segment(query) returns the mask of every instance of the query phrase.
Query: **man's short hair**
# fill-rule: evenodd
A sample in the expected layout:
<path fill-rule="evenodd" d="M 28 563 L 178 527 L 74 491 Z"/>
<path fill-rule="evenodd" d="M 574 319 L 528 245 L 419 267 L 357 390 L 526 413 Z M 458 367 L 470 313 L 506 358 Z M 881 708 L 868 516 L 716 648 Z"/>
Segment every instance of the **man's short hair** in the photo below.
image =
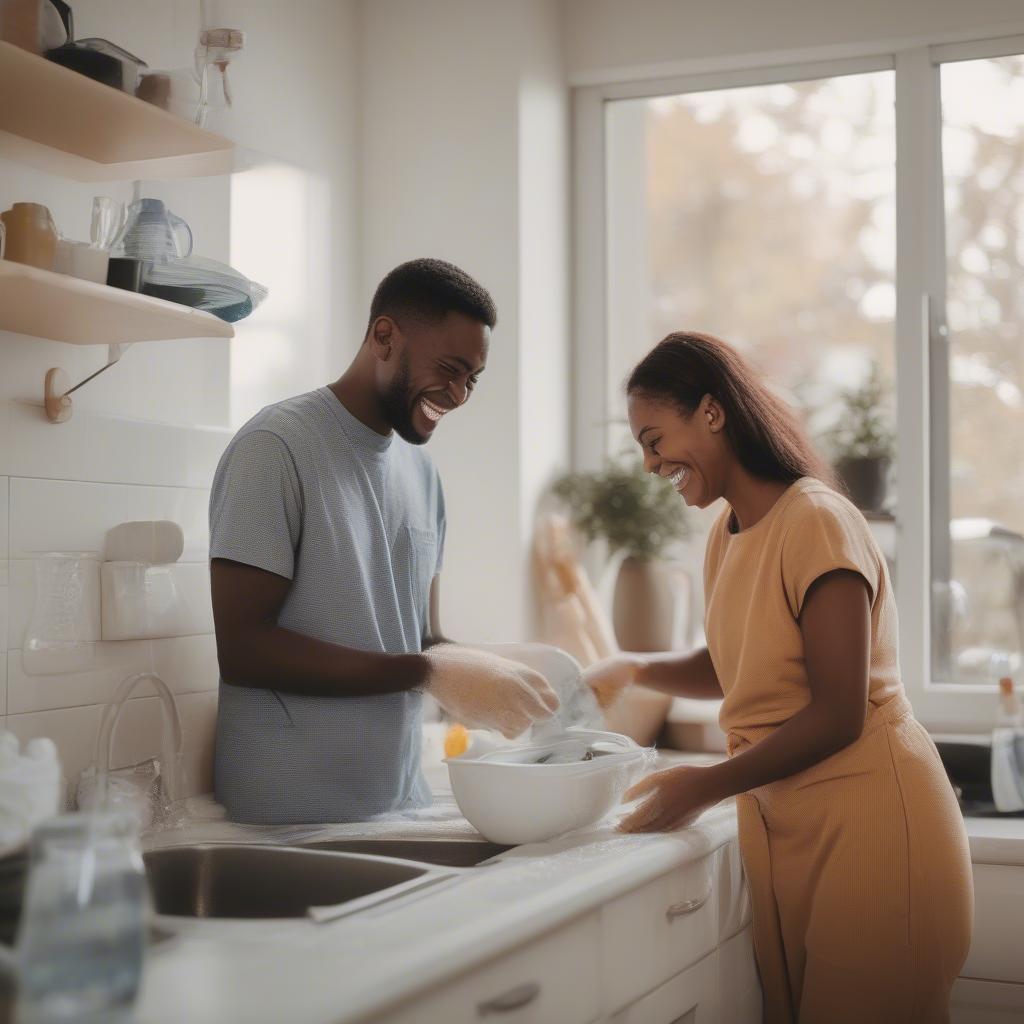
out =
<path fill-rule="evenodd" d="M 399 320 L 404 315 L 436 323 L 452 312 L 461 313 L 491 328 L 495 325 L 497 317 L 495 305 L 487 290 L 462 270 L 451 264 L 437 259 L 421 258 L 401 264 L 385 276 L 379 285 L 372 300 L 368 328 L 381 315 L 392 316 Z"/>

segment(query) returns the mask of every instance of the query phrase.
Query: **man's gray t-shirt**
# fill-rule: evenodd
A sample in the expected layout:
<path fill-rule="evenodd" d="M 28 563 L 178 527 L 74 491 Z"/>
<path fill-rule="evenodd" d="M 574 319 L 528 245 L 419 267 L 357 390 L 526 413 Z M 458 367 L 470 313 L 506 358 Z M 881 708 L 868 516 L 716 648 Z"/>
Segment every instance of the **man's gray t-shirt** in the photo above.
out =
<path fill-rule="evenodd" d="M 444 501 L 438 473 L 424 451 L 393 434 L 384 438 L 350 414 L 328 387 L 262 409 L 232 439 L 217 468 L 210 501 L 210 557 L 227 559 L 264 569 L 293 581 L 277 621 L 282 628 L 348 647 L 390 654 L 418 653 L 427 628 L 430 582 L 440 569 L 445 533 Z M 215 756 L 215 794 L 233 820 L 267 823 L 361 820 L 373 814 L 428 805 L 431 796 L 420 771 L 422 696 L 417 690 L 373 696 L 307 696 L 271 689 L 230 685 L 221 680 Z"/>

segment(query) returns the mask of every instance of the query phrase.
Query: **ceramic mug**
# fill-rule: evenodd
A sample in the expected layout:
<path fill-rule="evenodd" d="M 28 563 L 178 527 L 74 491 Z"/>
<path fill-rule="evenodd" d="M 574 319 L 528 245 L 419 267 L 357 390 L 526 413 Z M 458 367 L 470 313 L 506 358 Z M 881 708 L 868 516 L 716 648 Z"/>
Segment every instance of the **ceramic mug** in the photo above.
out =
<path fill-rule="evenodd" d="M 69 275 L 76 278 L 102 284 L 106 283 L 108 269 L 109 253 L 105 250 L 85 242 L 70 242 L 71 247 Z"/>
<path fill-rule="evenodd" d="M 70 239 L 58 238 L 55 248 L 55 255 L 53 265 L 51 269 L 56 273 L 63 275 L 71 275 L 71 260 L 72 248 L 74 244 Z"/>
<path fill-rule="evenodd" d="M 106 283 L 109 257 L 107 251 L 85 242 L 60 238 L 57 243 L 53 270 L 57 273 L 97 283 Z"/>
<path fill-rule="evenodd" d="M 14 203 L 12 208 L 0 214 L 0 219 L 6 227 L 6 259 L 51 271 L 54 265 L 58 236 L 54 222 L 49 210 L 41 204 L 29 203 Z"/>

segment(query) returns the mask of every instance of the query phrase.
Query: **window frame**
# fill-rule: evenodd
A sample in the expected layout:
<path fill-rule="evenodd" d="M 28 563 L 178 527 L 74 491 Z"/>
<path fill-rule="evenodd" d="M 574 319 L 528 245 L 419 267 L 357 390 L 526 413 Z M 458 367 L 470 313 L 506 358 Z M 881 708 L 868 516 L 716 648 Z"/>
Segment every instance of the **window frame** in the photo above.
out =
<path fill-rule="evenodd" d="M 605 459 L 608 377 L 608 225 L 606 104 L 616 101 L 890 70 L 895 74 L 896 227 L 896 313 L 895 317 L 898 503 L 896 513 L 896 595 L 900 624 L 900 665 L 905 688 L 919 719 L 935 732 L 971 732 L 993 727 L 995 686 L 941 682 L 932 678 L 932 562 L 939 574 L 948 570 L 948 549 L 931 523 L 949 521 L 949 351 L 945 317 L 946 270 L 939 73 L 940 64 L 1024 53 L 1024 24 L 1007 34 L 914 41 L 912 45 L 878 45 L 839 60 L 807 52 L 807 60 L 773 63 L 768 59 L 737 70 L 723 57 L 720 68 L 669 77 L 581 86 L 573 90 L 573 157 L 574 353 L 575 363 L 572 427 L 572 463 L 577 470 L 597 469 Z M 943 472 L 931 472 L 931 459 L 942 459 Z"/>

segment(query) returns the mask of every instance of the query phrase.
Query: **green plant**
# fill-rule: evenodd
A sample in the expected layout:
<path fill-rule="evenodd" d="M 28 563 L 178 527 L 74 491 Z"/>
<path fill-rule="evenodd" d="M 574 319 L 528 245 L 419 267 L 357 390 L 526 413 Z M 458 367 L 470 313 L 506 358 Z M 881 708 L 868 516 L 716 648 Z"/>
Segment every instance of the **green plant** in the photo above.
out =
<path fill-rule="evenodd" d="M 567 474 L 554 483 L 553 492 L 569 506 L 572 521 L 588 541 L 604 538 L 611 551 L 623 551 L 629 556 L 644 560 L 656 559 L 673 541 L 684 539 L 692 533 L 679 496 L 665 480 L 645 472 L 637 458 L 613 459 L 603 471 Z"/>
<path fill-rule="evenodd" d="M 867 379 L 858 387 L 844 391 L 841 396 L 843 407 L 839 420 L 826 434 L 825 441 L 835 463 L 848 459 L 893 459 L 895 451 L 895 437 L 891 407 L 891 389 L 877 363 L 873 362 Z"/>

